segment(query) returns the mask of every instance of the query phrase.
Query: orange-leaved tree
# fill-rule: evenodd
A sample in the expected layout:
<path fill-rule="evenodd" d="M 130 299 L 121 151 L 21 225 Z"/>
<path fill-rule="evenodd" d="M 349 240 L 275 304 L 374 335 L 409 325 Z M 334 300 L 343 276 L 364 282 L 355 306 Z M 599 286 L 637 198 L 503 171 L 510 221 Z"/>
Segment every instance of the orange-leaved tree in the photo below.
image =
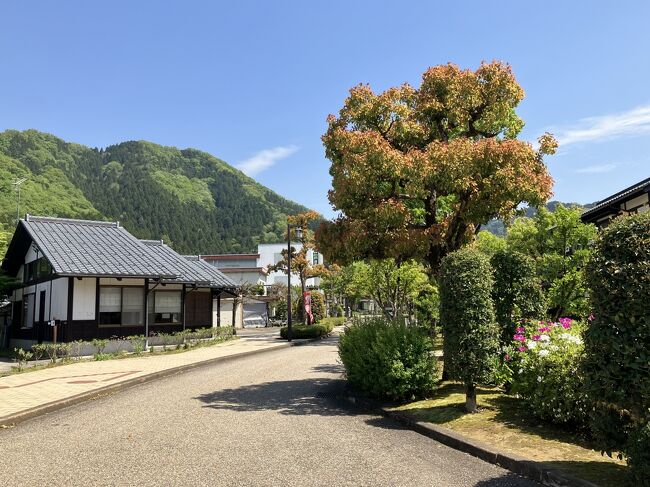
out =
<path fill-rule="evenodd" d="M 291 241 L 299 243 L 301 245 L 299 249 L 291 246 L 291 274 L 298 274 L 303 297 L 306 289 L 306 281 L 311 278 L 323 276 L 327 271 L 323 264 L 314 264 L 312 259 L 309 258 L 309 251 L 314 249 L 314 233 L 309 227 L 312 222 L 320 220 L 323 217 L 318 213 L 314 211 L 309 211 L 295 215 L 288 216 L 287 220 L 291 228 Z M 272 271 L 281 271 L 288 274 L 288 256 L 287 249 L 282 250 L 282 259 L 274 265 L 267 268 Z M 304 322 L 308 318 L 304 312 L 304 298 L 300 299 L 300 317 Z M 300 238 L 296 238 L 296 229 L 301 228 L 301 234 Z M 284 238 L 289 238 L 286 234 Z"/>
<path fill-rule="evenodd" d="M 437 274 L 442 257 L 471 240 L 481 224 L 495 217 L 509 218 L 523 202 L 533 206 L 542 205 L 551 195 L 552 179 L 543 160 L 544 155 L 554 153 L 557 147 L 555 139 L 548 132 L 539 138 L 538 147 L 517 138 L 524 124 L 514 111 L 525 95 L 509 65 L 496 61 L 482 64 L 477 70 L 463 70 L 453 64 L 432 67 L 424 73 L 419 89 L 406 84 L 375 94 L 367 84 L 353 87 L 338 116 L 328 116 L 328 129 L 323 138 L 334 186 L 329 193 L 329 200 L 340 216 L 333 221 L 322 224 L 317 233 L 318 246 L 330 261 L 346 262 L 365 257 L 381 258 L 392 257 L 402 261 L 413 258 L 427 262 L 432 273 Z"/>

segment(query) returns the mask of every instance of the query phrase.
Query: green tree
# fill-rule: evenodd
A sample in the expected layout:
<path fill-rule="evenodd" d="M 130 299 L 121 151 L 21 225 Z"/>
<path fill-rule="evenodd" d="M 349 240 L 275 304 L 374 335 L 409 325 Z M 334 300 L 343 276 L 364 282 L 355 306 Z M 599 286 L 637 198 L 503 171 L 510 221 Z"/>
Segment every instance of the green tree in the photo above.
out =
<path fill-rule="evenodd" d="M 542 207 L 533 218 L 518 218 L 509 229 L 506 239 L 509 248 L 535 258 L 537 274 L 546 290 L 546 298 L 551 317 L 556 318 L 563 315 L 584 316 L 589 314 L 588 300 L 583 271 L 590 254 L 590 245 L 596 238 L 597 232 L 594 225 L 582 223 L 580 219 L 581 211 L 578 207 L 567 208 L 560 204 L 551 212 Z"/>
<path fill-rule="evenodd" d="M 475 249 L 467 248 L 449 254 L 443 259 L 440 278 L 440 316 L 444 333 L 444 346 L 445 368 L 450 378 L 463 381 L 466 392 L 466 410 L 471 413 L 477 411 L 476 385 L 493 381 L 495 368 L 498 361 L 498 343 L 499 331 L 495 319 L 492 295 L 493 280 L 491 266 L 487 257 Z"/>
<path fill-rule="evenodd" d="M 330 115 L 323 140 L 333 179 L 333 188 L 329 194 L 330 202 L 342 215 L 334 221 L 323 224 L 318 234 L 319 246 L 331 260 L 346 262 L 369 257 L 381 259 L 391 257 L 403 261 L 413 258 L 427 263 L 431 272 L 436 273 L 444 256 L 471 241 L 478 226 L 496 217 L 509 218 L 523 201 L 535 206 L 545 202 L 551 193 L 552 180 L 543 161 L 544 154 L 553 154 L 558 144 L 548 133 L 539 138 L 539 150 L 517 137 L 524 124 L 514 111 L 525 95 L 508 65 L 496 61 L 482 64 L 476 71 L 463 70 L 452 64 L 432 67 L 424 73 L 419 89 L 406 84 L 375 94 L 367 84 L 353 88 L 338 116 Z"/>

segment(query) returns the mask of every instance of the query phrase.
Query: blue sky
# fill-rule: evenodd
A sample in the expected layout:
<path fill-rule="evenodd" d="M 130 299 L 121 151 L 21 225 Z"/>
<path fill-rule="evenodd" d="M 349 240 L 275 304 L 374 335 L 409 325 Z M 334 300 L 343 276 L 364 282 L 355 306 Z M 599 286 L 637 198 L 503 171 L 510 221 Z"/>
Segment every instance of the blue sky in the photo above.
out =
<path fill-rule="evenodd" d="M 53 1 L 5 0 L 0 3 L 0 130 L 33 128 L 97 148 L 128 140 L 149 140 L 160 144 L 203 149 L 241 168 L 279 193 L 332 217 L 326 195 L 331 183 L 320 138 L 326 127 L 326 115 L 339 111 L 349 88 L 363 81 L 379 91 L 406 81 L 417 86 L 422 72 L 429 66 L 450 61 L 474 69 L 483 60 L 499 59 L 510 63 L 527 94 L 518 111 L 527 123 L 522 137 L 529 140 L 550 129 L 561 141 L 559 154 L 547 160 L 555 182 L 555 200 L 583 202 L 595 201 L 650 175 L 650 1 L 449 2 L 425 1 L 236 1 Z"/>

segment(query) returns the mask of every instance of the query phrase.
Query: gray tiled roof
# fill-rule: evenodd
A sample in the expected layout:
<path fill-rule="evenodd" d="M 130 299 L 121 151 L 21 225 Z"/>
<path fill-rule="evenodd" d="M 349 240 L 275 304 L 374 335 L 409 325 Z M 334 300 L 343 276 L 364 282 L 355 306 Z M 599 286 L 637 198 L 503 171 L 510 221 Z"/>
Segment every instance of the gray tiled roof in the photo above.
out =
<path fill-rule="evenodd" d="M 205 286 L 227 288 L 236 288 L 238 285 L 213 266 L 204 261 L 197 258 L 189 258 L 181 256 L 168 246 L 159 240 L 142 240 L 141 242 L 162 259 L 174 266 L 178 273 L 178 278 L 167 280 L 167 282 L 194 283 Z"/>
<path fill-rule="evenodd" d="M 139 277 L 148 278 L 174 278 L 179 276 L 178 270 L 163 259 L 122 227 L 116 222 L 109 222 L 28 216 L 21 223 L 40 250 L 50 262 L 55 272 L 60 275 L 89 276 Z"/>

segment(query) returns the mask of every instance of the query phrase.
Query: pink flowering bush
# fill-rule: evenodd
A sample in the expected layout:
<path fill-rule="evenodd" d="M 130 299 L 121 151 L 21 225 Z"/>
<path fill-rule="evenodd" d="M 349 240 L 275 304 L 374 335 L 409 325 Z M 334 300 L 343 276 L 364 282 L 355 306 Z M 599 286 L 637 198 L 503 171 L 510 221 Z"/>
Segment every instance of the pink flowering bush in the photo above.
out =
<path fill-rule="evenodd" d="M 581 370 L 584 348 L 582 338 L 583 324 L 568 318 L 560 318 L 557 322 L 532 320 L 521 322 L 514 335 L 512 345 L 504 358 L 511 371 L 511 392 L 520 396 L 528 403 L 534 415 L 544 420 L 560 424 L 570 424 L 581 429 L 586 426 L 588 412 L 586 396 L 583 390 L 584 381 Z"/>

